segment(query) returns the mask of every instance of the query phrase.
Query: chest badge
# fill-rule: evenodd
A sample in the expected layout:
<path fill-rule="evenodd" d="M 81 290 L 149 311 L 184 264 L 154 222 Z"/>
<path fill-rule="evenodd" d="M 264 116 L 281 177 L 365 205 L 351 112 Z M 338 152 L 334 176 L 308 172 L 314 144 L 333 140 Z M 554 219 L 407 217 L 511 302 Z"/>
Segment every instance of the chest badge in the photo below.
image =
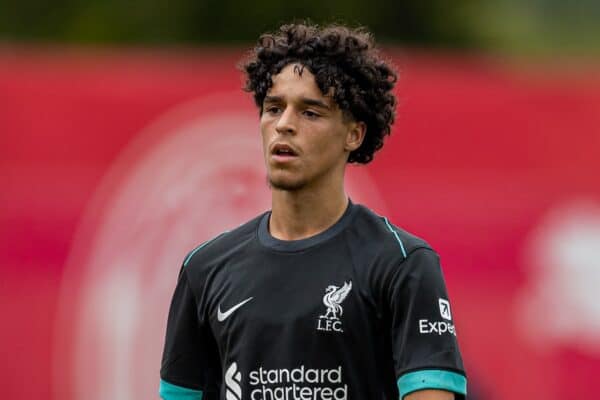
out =
<path fill-rule="evenodd" d="M 348 295 L 352 288 L 352 281 L 343 283 L 345 284 L 341 287 L 333 285 L 329 285 L 325 290 L 325 294 L 323 297 L 323 303 L 326 308 L 325 314 L 318 316 L 317 330 L 324 331 L 328 331 L 343 332 L 342 323 L 340 318 L 343 314 L 343 309 L 341 304 Z"/>

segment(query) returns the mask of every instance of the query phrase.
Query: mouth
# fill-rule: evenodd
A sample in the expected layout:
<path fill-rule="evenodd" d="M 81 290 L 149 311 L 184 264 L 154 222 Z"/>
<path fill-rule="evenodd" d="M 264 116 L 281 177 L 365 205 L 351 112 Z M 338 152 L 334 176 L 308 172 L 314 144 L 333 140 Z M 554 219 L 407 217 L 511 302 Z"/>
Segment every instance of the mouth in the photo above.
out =
<path fill-rule="evenodd" d="M 298 156 L 298 154 L 295 149 L 290 146 L 282 143 L 278 143 L 273 146 L 272 145 L 271 154 L 276 160 L 281 161 L 290 159 L 294 158 Z"/>

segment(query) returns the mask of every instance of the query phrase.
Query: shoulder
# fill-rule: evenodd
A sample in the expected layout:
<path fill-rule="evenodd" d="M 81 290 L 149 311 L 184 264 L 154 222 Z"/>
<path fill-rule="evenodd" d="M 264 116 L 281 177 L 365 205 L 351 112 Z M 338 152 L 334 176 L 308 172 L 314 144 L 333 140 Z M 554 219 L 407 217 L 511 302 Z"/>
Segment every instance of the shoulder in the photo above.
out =
<path fill-rule="evenodd" d="M 426 249 L 433 252 L 432 247 L 423 239 L 399 227 L 393 223 L 385 216 L 379 215 L 363 205 L 357 205 L 356 218 L 352 228 L 354 237 L 359 243 L 366 244 L 373 248 L 373 255 L 390 261 L 396 264 L 400 264 L 420 249 Z"/>
<path fill-rule="evenodd" d="M 260 215 L 232 230 L 225 231 L 206 241 L 200 244 L 188 252 L 183 261 L 183 270 L 190 274 L 206 274 L 211 269 L 229 259 L 239 253 L 255 239 L 258 225 L 264 213 Z"/>
<path fill-rule="evenodd" d="M 435 280 L 438 275 L 439 263 L 438 255 L 424 239 L 397 226 L 386 217 L 377 214 L 364 206 L 359 206 L 351 228 L 348 248 L 351 253 L 359 280 L 363 282 L 376 304 L 383 308 L 390 300 L 396 287 L 405 287 L 402 283 L 408 278 Z"/>

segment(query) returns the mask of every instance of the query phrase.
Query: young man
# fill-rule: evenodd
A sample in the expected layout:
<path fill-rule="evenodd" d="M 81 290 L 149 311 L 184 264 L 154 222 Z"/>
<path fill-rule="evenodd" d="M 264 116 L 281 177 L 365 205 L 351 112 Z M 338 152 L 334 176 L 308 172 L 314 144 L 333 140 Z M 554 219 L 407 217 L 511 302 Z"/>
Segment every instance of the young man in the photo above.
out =
<path fill-rule="evenodd" d="M 307 24 L 283 25 L 277 33 L 263 35 L 243 68 L 247 74 L 246 90 L 253 93 L 260 112 L 260 127 L 267 173 L 272 195 L 272 210 L 237 228 L 200 245 L 185 257 L 171 306 L 161 370 L 160 394 L 164 399 L 289 400 L 371 400 L 376 399 L 441 400 L 465 397 L 466 381 L 438 256 L 426 242 L 400 229 L 363 206 L 353 204 L 344 193 L 344 173 L 347 162 L 369 163 L 393 124 L 395 101 L 392 91 L 397 75 L 378 55 L 368 32 L 337 26 L 321 28 Z"/>

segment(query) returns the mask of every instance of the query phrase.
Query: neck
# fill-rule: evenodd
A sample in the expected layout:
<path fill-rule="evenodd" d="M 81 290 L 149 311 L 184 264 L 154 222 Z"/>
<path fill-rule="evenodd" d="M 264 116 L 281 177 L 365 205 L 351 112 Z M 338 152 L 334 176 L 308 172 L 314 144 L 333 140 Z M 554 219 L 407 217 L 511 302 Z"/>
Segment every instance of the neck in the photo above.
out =
<path fill-rule="evenodd" d="M 281 240 L 298 240 L 313 236 L 325 230 L 335 224 L 345 212 L 348 204 L 348 199 L 344 191 L 343 180 L 338 187 L 324 187 L 320 189 L 289 191 L 272 189 L 272 210 L 269 223 L 269 230 L 272 236 Z"/>

